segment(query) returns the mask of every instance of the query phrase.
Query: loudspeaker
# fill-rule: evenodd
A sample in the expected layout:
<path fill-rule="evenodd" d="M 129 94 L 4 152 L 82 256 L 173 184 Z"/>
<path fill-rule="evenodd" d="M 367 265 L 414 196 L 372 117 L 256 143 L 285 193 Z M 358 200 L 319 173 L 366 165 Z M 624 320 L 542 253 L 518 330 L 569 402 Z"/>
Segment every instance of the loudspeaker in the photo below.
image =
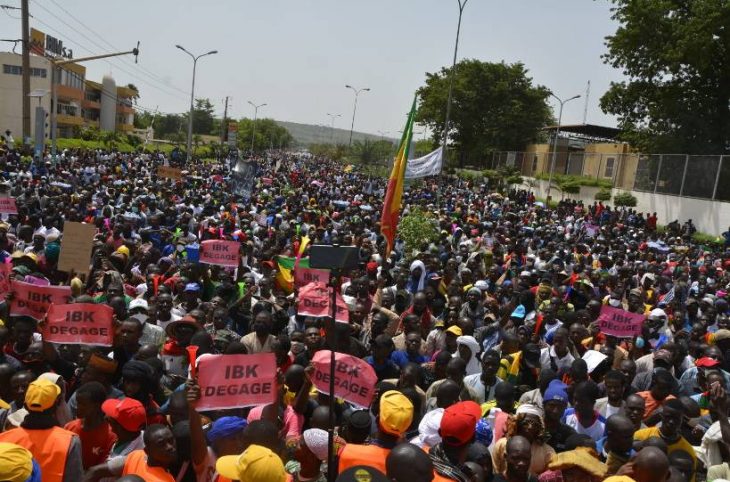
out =
<path fill-rule="evenodd" d="M 344 247 L 329 245 L 312 245 L 310 249 L 309 264 L 311 268 L 326 269 L 338 269 L 340 270 L 353 268 L 359 266 L 359 248 L 350 246 Z"/>

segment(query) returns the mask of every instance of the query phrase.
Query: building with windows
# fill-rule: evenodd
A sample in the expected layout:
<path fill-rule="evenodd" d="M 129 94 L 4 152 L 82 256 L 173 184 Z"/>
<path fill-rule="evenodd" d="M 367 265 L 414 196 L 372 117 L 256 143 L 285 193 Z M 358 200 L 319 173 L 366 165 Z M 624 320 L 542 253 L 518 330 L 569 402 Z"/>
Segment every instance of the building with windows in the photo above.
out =
<path fill-rule="evenodd" d="M 71 63 L 58 68 L 56 72 L 56 89 L 57 103 L 55 107 L 58 138 L 73 137 L 81 127 L 94 127 L 126 133 L 132 131 L 134 115 L 133 100 L 137 95 L 136 91 L 127 87 L 117 87 L 112 79 L 108 76 L 100 83 L 86 79 L 86 69 L 83 65 Z M 22 132 L 22 55 L 11 52 L 0 52 L 0 93 L 0 131 L 10 130 L 18 140 Z M 30 55 L 31 75 L 31 90 L 43 95 L 31 101 L 31 130 L 35 127 L 35 106 L 41 104 L 47 113 L 51 111 L 51 62 L 46 57 L 38 55 Z M 50 120 L 45 123 L 46 138 L 50 137 Z M 99 123 L 102 118 L 113 120 L 103 126 Z M 104 89 L 105 81 L 112 87 Z"/>

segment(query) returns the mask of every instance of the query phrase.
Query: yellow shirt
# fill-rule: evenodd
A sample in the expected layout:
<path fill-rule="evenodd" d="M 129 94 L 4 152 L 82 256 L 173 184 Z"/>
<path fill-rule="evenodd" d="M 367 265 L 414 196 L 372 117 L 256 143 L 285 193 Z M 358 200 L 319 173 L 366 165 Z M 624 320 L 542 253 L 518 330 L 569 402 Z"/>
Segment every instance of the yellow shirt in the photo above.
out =
<path fill-rule="evenodd" d="M 670 454 L 674 451 L 678 450 L 682 450 L 688 453 L 692 457 L 696 471 L 697 465 L 697 457 L 693 447 L 685 438 L 680 436 L 679 440 L 678 440 L 672 444 L 668 444 L 668 454 Z M 657 437 L 661 438 L 659 427 L 648 427 L 650 428 L 641 429 L 635 432 L 634 437 L 634 441 L 643 441 L 652 437 Z"/>

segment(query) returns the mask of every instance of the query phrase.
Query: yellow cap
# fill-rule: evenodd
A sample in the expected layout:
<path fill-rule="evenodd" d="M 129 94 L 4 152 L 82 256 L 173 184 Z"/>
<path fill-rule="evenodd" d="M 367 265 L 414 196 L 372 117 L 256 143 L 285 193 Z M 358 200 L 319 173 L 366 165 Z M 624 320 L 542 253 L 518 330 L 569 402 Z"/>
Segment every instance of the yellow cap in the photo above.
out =
<path fill-rule="evenodd" d="M 402 435 L 411 425 L 413 418 L 414 408 L 411 401 L 405 395 L 395 390 L 391 390 L 384 393 L 380 400 L 379 419 L 379 427 L 384 432 L 393 435 Z"/>
<path fill-rule="evenodd" d="M 126 255 L 128 258 L 130 255 L 130 251 L 128 247 L 123 245 L 116 249 L 117 254 L 118 253 L 120 253 Z"/>
<path fill-rule="evenodd" d="M 18 445 L 11 443 L 0 443 L 0 480 L 11 482 L 25 482 L 31 476 L 33 468 L 32 459 L 32 454 L 26 449 Z"/>
<path fill-rule="evenodd" d="M 43 412 L 53 407 L 61 391 L 59 386 L 47 379 L 37 379 L 29 384 L 25 397 L 25 405 L 28 410 L 32 412 Z"/>
<path fill-rule="evenodd" d="M 243 453 L 237 456 L 224 456 L 219 458 L 216 463 L 216 471 L 224 477 L 242 482 L 284 482 L 286 477 L 284 466 L 280 458 L 268 448 L 257 445 L 250 445 Z"/>
<path fill-rule="evenodd" d="M 463 333 L 461 328 L 455 325 L 453 325 L 446 329 L 446 333 L 450 333 L 453 334 L 458 337 L 463 335 Z"/>

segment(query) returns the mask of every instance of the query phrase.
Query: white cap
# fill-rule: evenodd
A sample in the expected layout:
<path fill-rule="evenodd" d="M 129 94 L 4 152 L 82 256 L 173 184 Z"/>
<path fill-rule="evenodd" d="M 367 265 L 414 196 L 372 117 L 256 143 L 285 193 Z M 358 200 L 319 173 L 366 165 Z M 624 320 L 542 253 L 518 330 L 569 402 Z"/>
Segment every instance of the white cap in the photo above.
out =
<path fill-rule="evenodd" d="M 140 308 L 144 309 L 146 311 L 149 309 L 147 301 L 141 298 L 137 298 L 133 300 L 132 300 L 129 305 L 129 311 Z"/>

